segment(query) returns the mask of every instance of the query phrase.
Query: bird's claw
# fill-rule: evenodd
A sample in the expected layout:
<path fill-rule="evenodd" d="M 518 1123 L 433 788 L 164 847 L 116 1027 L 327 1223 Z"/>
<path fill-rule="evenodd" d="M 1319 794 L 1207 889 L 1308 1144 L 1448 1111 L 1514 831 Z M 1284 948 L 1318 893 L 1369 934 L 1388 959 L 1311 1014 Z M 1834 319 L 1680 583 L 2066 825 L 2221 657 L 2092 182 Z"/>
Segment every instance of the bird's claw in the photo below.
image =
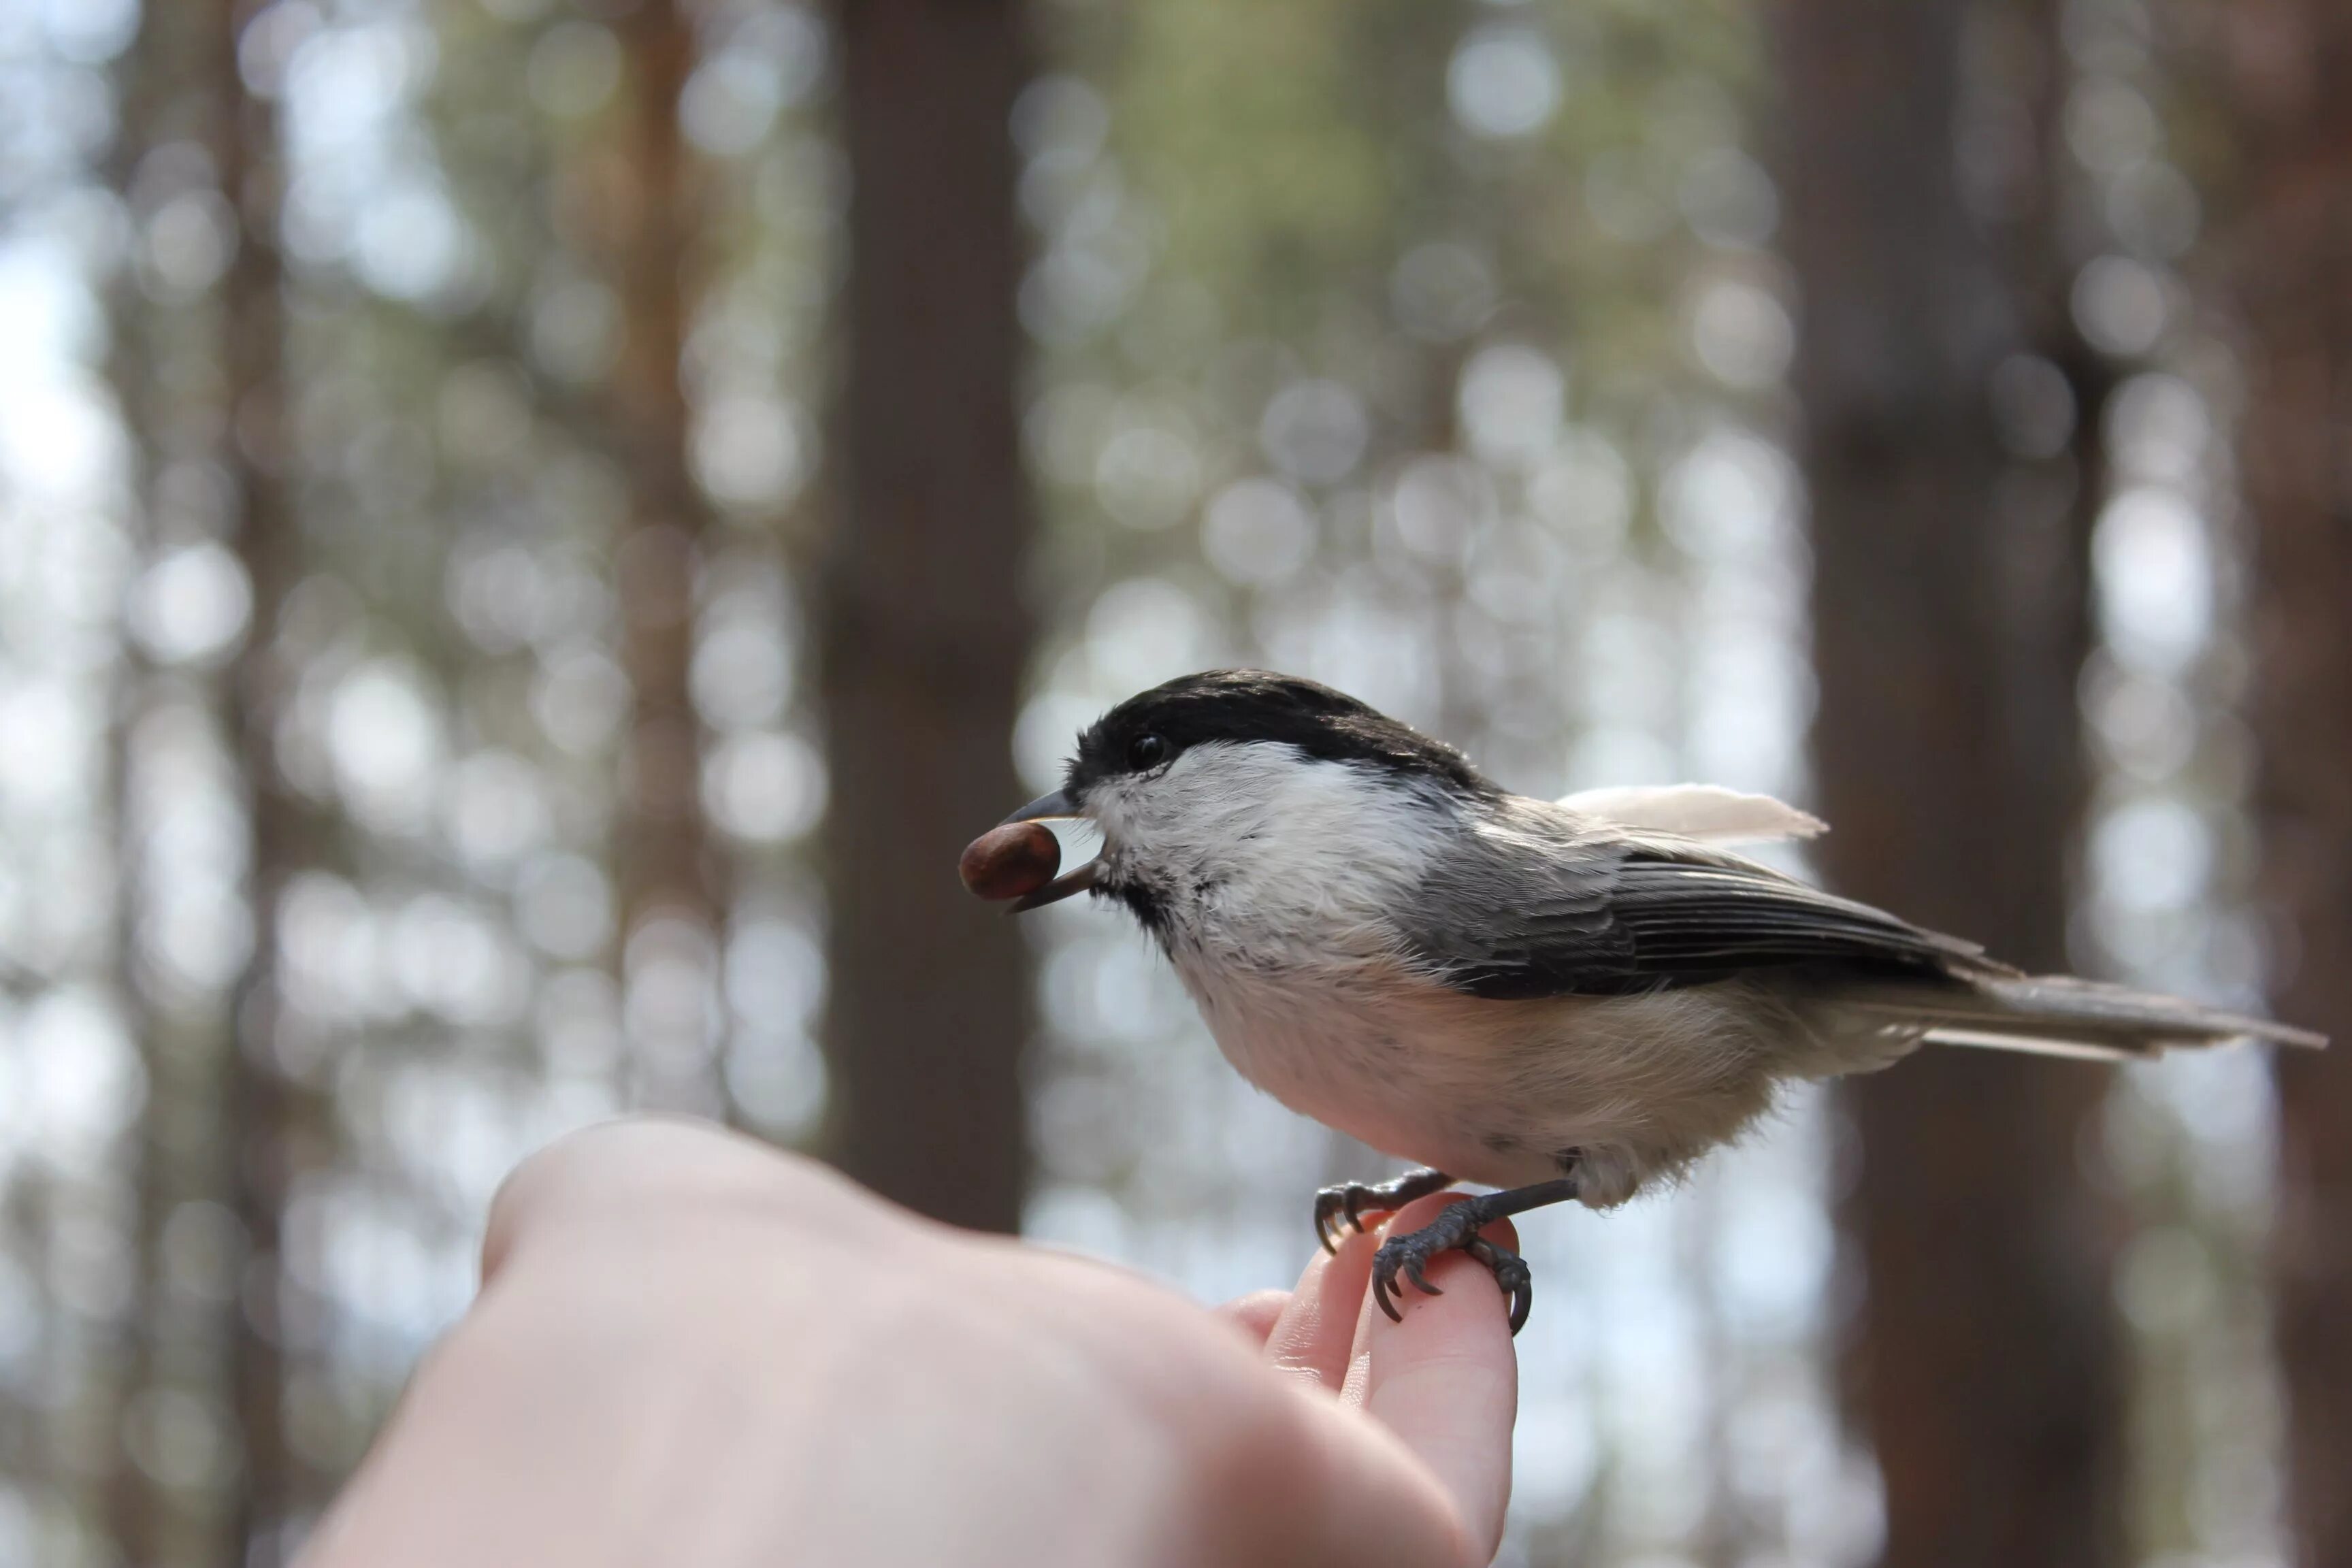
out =
<path fill-rule="evenodd" d="M 1375 1255 L 1370 1283 L 1374 1298 L 1383 1313 L 1392 1321 L 1402 1323 L 1400 1276 L 1423 1293 L 1434 1296 L 1444 1292 L 1425 1277 L 1425 1267 L 1444 1252 L 1460 1248 L 1487 1266 L 1509 1304 L 1509 1330 L 1515 1336 L 1526 1323 L 1532 1305 L 1531 1274 L 1522 1258 L 1475 1234 L 1480 1220 L 1475 1201 L 1450 1205 L 1432 1224 L 1417 1231 L 1385 1240 Z"/>
<path fill-rule="evenodd" d="M 1327 1253 L 1336 1253 L 1339 1242 L 1344 1237 L 1343 1225 L 1360 1231 L 1362 1227 L 1357 1196 L 1361 1190 L 1360 1184 L 1349 1184 L 1323 1188 L 1317 1193 L 1314 1205 L 1314 1226 L 1320 1244 Z"/>
<path fill-rule="evenodd" d="M 1361 1233 L 1365 1228 L 1364 1217 L 1369 1214 L 1393 1212 L 1412 1200 L 1451 1185 L 1451 1178 L 1440 1171 L 1417 1170 L 1384 1183 L 1370 1184 L 1349 1182 L 1321 1188 L 1314 1202 L 1314 1225 L 1318 1240 L 1327 1253 L 1335 1253 L 1349 1232 Z"/>
<path fill-rule="evenodd" d="M 1318 1239 L 1327 1253 L 1334 1253 L 1349 1230 L 1360 1234 L 1364 1229 L 1364 1216 L 1367 1212 L 1385 1212 L 1387 1208 L 1379 1187 L 1363 1184 L 1349 1183 L 1319 1189 L 1315 1201 L 1314 1222 Z"/>
<path fill-rule="evenodd" d="M 1487 1266 L 1510 1304 L 1508 1321 L 1509 1332 L 1515 1337 L 1528 1321 L 1532 1303 L 1531 1272 L 1522 1258 L 1475 1235 L 1465 1246 L 1465 1249 Z"/>

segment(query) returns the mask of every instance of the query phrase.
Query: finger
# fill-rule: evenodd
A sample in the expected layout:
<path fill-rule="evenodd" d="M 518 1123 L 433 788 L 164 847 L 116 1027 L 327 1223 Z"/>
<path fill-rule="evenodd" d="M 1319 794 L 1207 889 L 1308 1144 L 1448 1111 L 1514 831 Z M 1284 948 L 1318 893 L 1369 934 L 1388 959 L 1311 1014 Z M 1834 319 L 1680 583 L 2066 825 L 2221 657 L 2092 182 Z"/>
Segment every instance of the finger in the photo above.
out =
<path fill-rule="evenodd" d="M 1316 1252 L 1305 1268 L 1286 1307 L 1265 1341 L 1265 1355 L 1275 1369 L 1310 1385 L 1336 1392 L 1346 1375 L 1377 1237 L 1349 1231 L 1335 1253 Z"/>
<path fill-rule="evenodd" d="M 680 1116 L 638 1114 L 568 1133 L 530 1156 L 502 1184 L 492 1201 L 483 1244 L 482 1272 L 485 1282 L 497 1275 L 520 1247 L 562 1232 L 600 1231 L 646 1221 L 666 1229 L 679 1222 L 728 1220 L 751 1213 L 817 1230 L 838 1232 L 852 1224 L 887 1228 L 889 1216 L 908 1217 L 815 1162 L 782 1152 L 716 1125 Z"/>
<path fill-rule="evenodd" d="M 1517 1402 L 1517 1362 L 1507 1321 L 1507 1305 L 1486 1266 L 1457 1250 L 1434 1258 L 1426 1271 L 1443 1295 L 1409 1294 L 1402 1322 L 1393 1322 L 1367 1305 L 1359 1314 L 1357 1337 L 1343 1394 L 1396 1434 L 1444 1485 L 1475 1541 L 1490 1552 L 1499 1541 L 1510 1482 L 1510 1439 Z M 1463 1201 L 1462 1194 L 1441 1194 L 1412 1204 L 1384 1227 L 1400 1235 L 1427 1224 L 1449 1203 Z M 1507 1220 L 1486 1226 L 1483 1234 L 1501 1246 L 1516 1248 L 1516 1236 Z"/>
<path fill-rule="evenodd" d="M 1241 1329 L 1254 1346 L 1263 1347 L 1292 1299 L 1291 1292 L 1270 1289 L 1251 1293 L 1214 1309 L 1213 1314 Z"/>
<path fill-rule="evenodd" d="M 1286 1435 L 1278 1453 L 1256 1457 L 1255 1471 L 1275 1491 L 1259 1517 L 1279 1519 L 1276 1535 L 1286 1548 L 1246 1554 L 1206 1555 L 1196 1560 L 1276 1563 L 1379 1563 L 1383 1568 L 1468 1568 L 1492 1561 L 1492 1547 L 1475 1540 L 1445 1487 L 1395 1433 L 1344 1406 L 1320 1388 L 1293 1384 L 1303 1421 Z"/>

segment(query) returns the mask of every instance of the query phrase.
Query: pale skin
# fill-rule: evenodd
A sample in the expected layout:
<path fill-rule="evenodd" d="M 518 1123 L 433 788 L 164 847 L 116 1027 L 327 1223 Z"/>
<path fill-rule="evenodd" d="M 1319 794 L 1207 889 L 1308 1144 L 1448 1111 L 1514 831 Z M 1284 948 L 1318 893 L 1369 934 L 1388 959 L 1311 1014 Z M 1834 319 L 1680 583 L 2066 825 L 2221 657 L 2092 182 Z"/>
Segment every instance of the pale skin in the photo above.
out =
<path fill-rule="evenodd" d="M 1381 1563 L 1385 1568 L 1469 1568 L 1493 1557 L 1507 1497 L 1517 1368 L 1499 1292 L 1483 1264 L 1452 1252 L 1429 1268 L 1443 1296 L 1409 1295 L 1401 1325 L 1366 1305 L 1376 1231 L 1312 1258 L 1293 1291 L 1265 1291 L 1213 1311 L 1109 1266 L 920 1221 L 817 1165 L 692 1122 L 636 1119 L 572 1136 L 523 1164 L 493 1205 L 478 1302 L 423 1365 L 378 1444 L 314 1536 L 304 1568 L 505 1568 L 528 1562 L 575 1568 L 770 1568 L 853 1563 L 878 1568 L 1170 1568 Z M 1449 1197 L 1420 1199 L 1393 1219 L 1401 1232 L 1427 1224 Z"/>

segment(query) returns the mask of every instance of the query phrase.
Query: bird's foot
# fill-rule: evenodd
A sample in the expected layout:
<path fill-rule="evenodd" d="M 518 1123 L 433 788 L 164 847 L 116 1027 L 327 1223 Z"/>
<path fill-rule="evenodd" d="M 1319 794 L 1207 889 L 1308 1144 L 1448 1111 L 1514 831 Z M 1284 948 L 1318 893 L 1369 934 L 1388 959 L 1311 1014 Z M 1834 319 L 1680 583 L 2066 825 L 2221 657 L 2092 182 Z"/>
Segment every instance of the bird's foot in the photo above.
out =
<path fill-rule="evenodd" d="M 1383 1313 L 1402 1323 L 1400 1278 L 1428 1295 L 1443 1294 L 1424 1275 L 1429 1264 L 1447 1250 L 1463 1249 L 1489 1268 L 1509 1304 L 1509 1329 L 1515 1336 L 1527 1321 L 1532 1303 L 1531 1275 L 1523 1258 L 1477 1234 L 1484 1226 L 1537 1206 L 1573 1199 L 1578 1190 L 1573 1175 L 1555 1181 L 1475 1196 L 1445 1207 L 1428 1226 L 1405 1235 L 1389 1237 L 1375 1254 L 1370 1286 Z"/>
<path fill-rule="evenodd" d="M 1348 1229 L 1364 1231 L 1364 1215 L 1393 1212 L 1418 1198 L 1450 1187 L 1453 1178 L 1444 1173 L 1425 1167 L 1379 1184 L 1346 1183 L 1322 1188 L 1316 1195 L 1313 1224 L 1325 1251 L 1334 1253 Z"/>

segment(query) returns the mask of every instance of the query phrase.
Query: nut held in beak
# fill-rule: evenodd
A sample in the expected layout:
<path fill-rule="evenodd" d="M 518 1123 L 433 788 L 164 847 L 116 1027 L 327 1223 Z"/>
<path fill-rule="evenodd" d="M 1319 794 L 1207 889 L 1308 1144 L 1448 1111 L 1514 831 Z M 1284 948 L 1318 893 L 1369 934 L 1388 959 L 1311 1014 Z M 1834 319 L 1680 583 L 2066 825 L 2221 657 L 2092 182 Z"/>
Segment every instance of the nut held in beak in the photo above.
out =
<path fill-rule="evenodd" d="M 963 885 L 977 897 L 992 900 L 1017 900 L 1052 883 L 1060 865 L 1060 846 L 1054 833 L 1038 822 L 1016 822 L 999 826 L 973 840 L 961 854 L 959 869 Z"/>

